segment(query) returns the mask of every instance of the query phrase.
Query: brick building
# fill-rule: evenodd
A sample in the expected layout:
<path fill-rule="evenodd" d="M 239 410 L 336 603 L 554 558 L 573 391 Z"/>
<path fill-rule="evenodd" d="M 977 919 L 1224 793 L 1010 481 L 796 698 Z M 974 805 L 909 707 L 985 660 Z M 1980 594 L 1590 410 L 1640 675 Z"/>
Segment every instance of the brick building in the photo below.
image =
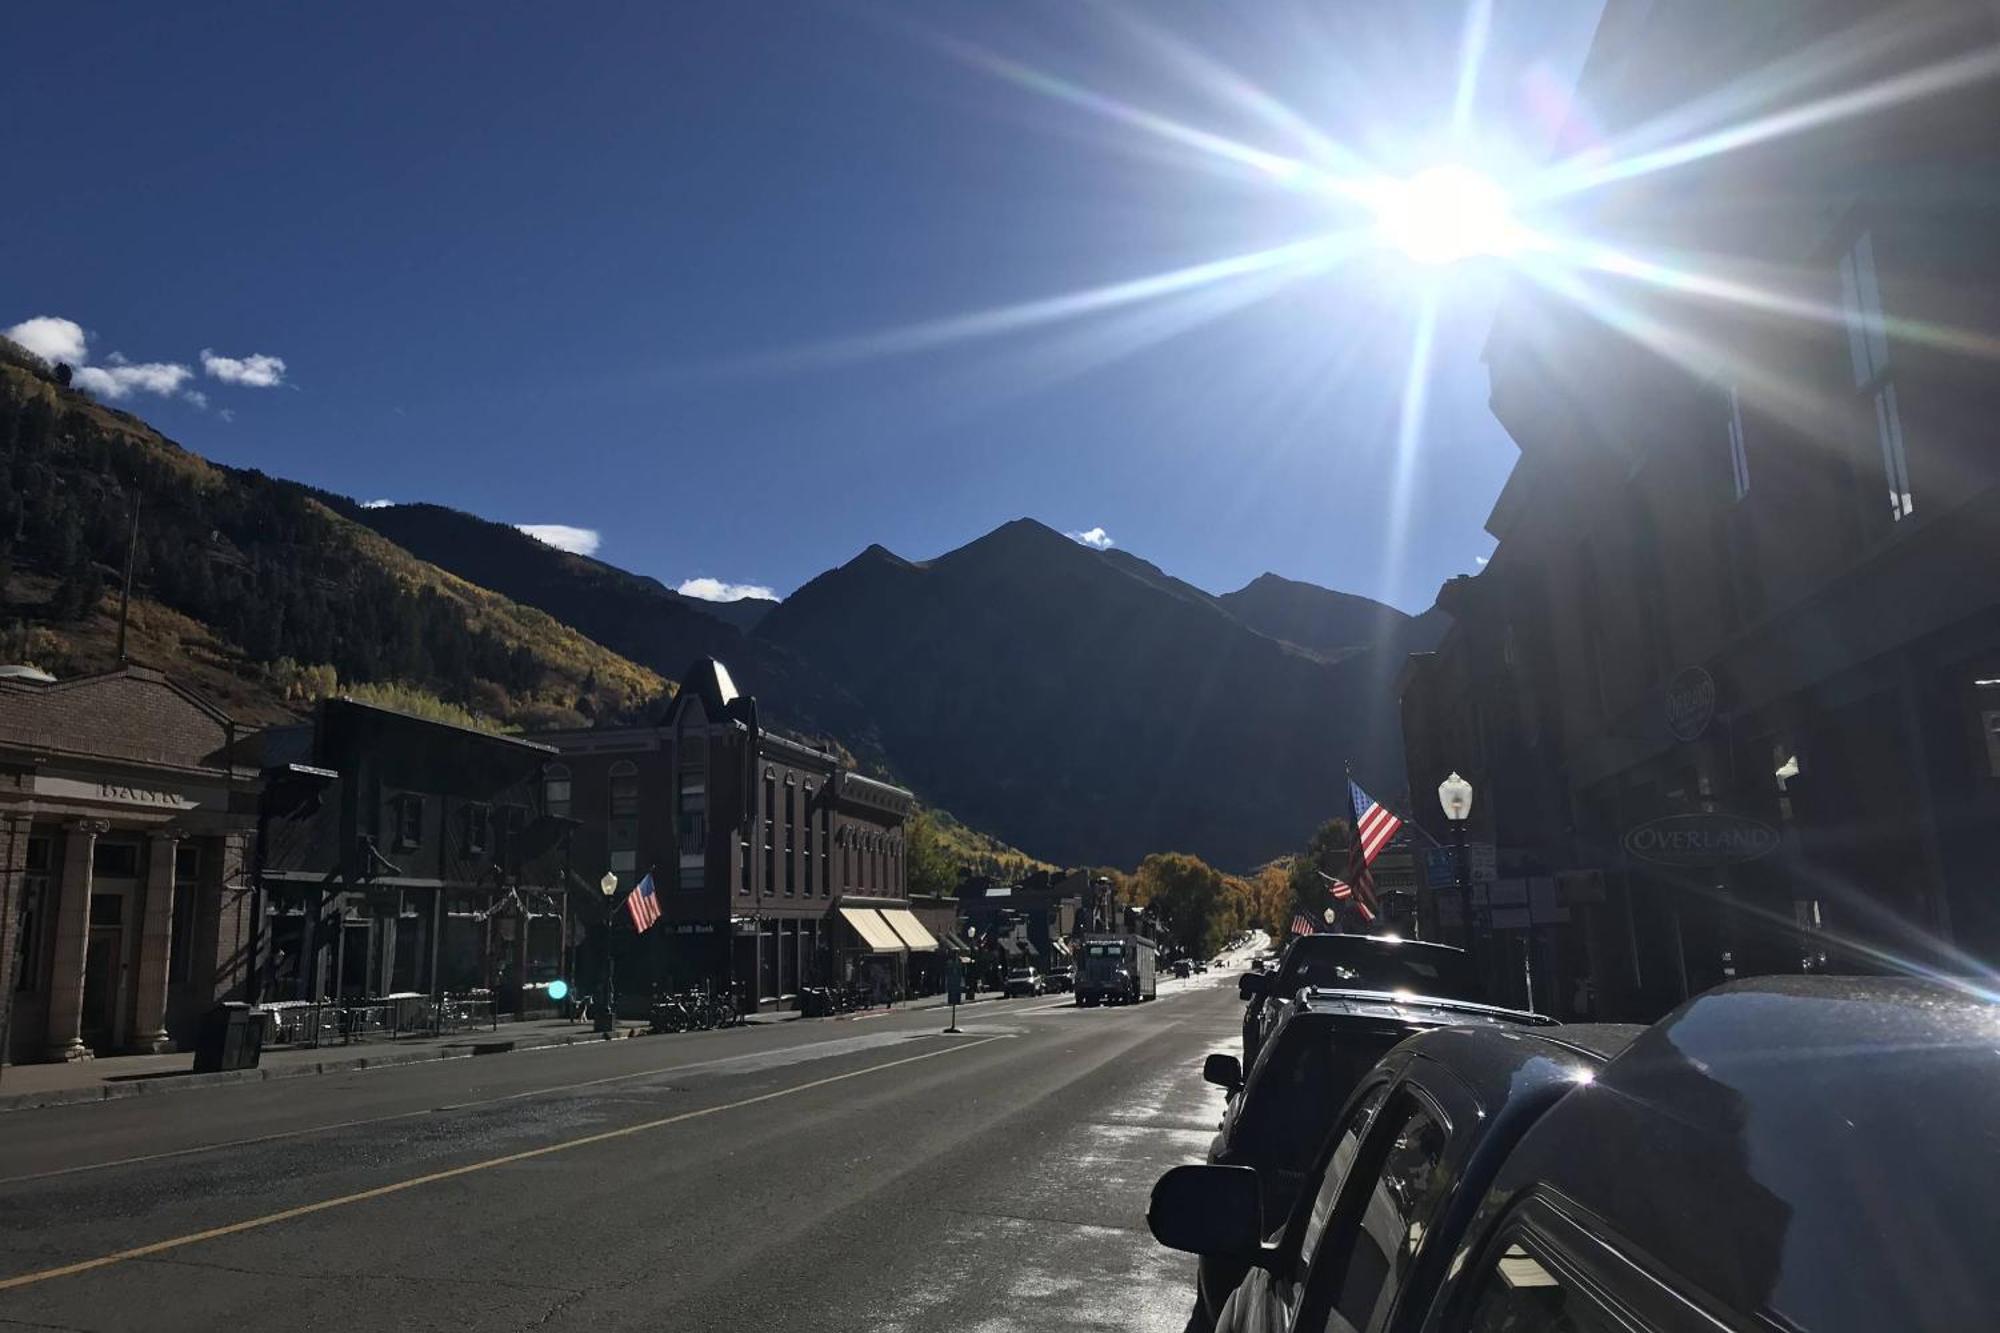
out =
<path fill-rule="evenodd" d="M 238 731 L 229 718 L 203 698 L 152 670 L 130 667 L 62 682 L 18 667 L 0 672 L 0 1007 L 0 1055 L 11 1061 L 68 1060 L 103 1054 L 188 1049 L 196 1018 L 220 999 L 243 997 L 250 930 L 249 890 L 244 871 L 254 827 L 259 778 L 256 768 L 233 760 Z"/>
<path fill-rule="evenodd" d="M 620 990 L 726 985 L 761 1007 L 790 1007 L 802 987 L 851 980 L 878 966 L 906 982 L 910 953 L 933 953 L 939 942 L 909 910 L 902 834 L 914 798 L 903 789 L 848 771 L 833 751 L 762 728 L 753 698 L 739 694 L 723 664 L 703 658 L 685 672 L 677 695 L 657 725 L 545 733 L 535 738 L 561 752 L 547 771 L 549 808 L 576 819 L 575 867 L 586 882 L 612 872 L 625 887 L 651 872 L 659 893 L 663 919 L 643 938 L 618 937 Z"/>
<path fill-rule="evenodd" d="M 565 973 L 570 899 L 563 876 L 569 823 L 546 813 L 544 771 L 556 753 L 543 745 L 338 698 L 321 701 L 311 722 L 268 730 L 261 739 L 266 786 L 259 872 L 265 927 L 258 944 L 266 961 L 260 1000 L 340 999 L 490 991 L 502 1013 L 536 1009 L 548 982 Z"/>
<path fill-rule="evenodd" d="M 1558 292 L 1524 281 L 1503 304 L 1487 349 L 1494 410 L 1521 453 L 1486 525 L 1499 544 L 1484 571 L 1441 592 L 1455 628 L 1404 675 L 1403 717 L 1414 812 L 1438 838 L 1449 834 L 1428 793 L 1454 768 L 1475 783 L 1472 837 L 1497 844 L 1500 874 L 1550 882 L 1567 922 L 1484 938 L 1488 961 L 1526 946 L 1558 1009 L 1645 1018 L 1730 974 L 1810 968 L 1973 970 L 2000 961 L 2000 602 L 2000 456 L 1989 439 L 2000 396 L 1991 358 L 2000 326 L 2000 203 L 1986 190 L 2000 85 L 1964 82 L 1592 191 L 1588 240 L 1685 270 L 1679 279 L 1634 261 Z M 1795 71 L 1788 104 L 1863 86 L 2000 41 L 1991 7 L 1944 4 L 1890 24 L 1869 5 L 1662 6 L 1612 0 L 1578 92 L 1615 160 L 1621 142 L 1777 65 Z M 1841 62 L 1797 63 L 1807 49 L 1843 52 Z"/>

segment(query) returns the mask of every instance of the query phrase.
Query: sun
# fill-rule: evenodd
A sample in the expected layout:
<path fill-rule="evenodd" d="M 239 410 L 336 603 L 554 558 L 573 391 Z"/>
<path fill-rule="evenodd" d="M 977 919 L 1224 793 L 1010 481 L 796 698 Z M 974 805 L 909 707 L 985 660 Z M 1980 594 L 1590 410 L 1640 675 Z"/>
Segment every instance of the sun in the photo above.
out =
<path fill-rule="evenodd" d="M 1503 255 L 1517 248 L 1520 231 L 1511 216 L 1507 196 L 1498 184 L 1482 172 L 1459 165 L 1441 165 L 1384 185 L 1376 202 L 1376 228 L 1382 240 L 1421 264 L 1442 266 L 1480 255 Z"/>

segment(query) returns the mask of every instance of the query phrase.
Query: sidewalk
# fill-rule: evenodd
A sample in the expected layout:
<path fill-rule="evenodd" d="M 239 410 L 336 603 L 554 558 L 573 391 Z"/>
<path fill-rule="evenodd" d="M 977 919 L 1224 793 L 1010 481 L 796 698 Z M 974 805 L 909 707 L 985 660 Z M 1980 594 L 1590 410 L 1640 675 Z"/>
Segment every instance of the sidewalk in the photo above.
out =
<path fill-rule="evenodd" d="M 192 1053 L 120 1056 L 66 1063 L 11 1065 L 0 1071 L 0 1112 L 147 1095 L 226 1084 L 265 1081 L 615 1039 L 595 1033 L 587 1024 L 557 1018 L 500 1024 L 496 1029 L 479 1029 L 436 1037 L 415 1037 L 306 1048 L 274 1048 L 263 1053 L 258 1069 L 194 1074 Z M 635 1037 L 647 1031 L 643 1022 L 621 1022 L 617 1039 Z"/>

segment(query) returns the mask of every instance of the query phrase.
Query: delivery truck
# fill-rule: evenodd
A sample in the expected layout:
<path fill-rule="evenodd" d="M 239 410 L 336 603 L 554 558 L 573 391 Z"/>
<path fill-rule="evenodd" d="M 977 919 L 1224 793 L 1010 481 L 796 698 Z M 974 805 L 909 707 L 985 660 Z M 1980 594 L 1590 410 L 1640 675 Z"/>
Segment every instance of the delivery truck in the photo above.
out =
<path fill-rule="evenodd" d="M 1131 1003 L 1156 998 L 1157 946 L 1153 940 L 1134 934 L 1086 935 L 1080 949 L 1076 978 L 1075 1003 L 1079 1006 Z"/>

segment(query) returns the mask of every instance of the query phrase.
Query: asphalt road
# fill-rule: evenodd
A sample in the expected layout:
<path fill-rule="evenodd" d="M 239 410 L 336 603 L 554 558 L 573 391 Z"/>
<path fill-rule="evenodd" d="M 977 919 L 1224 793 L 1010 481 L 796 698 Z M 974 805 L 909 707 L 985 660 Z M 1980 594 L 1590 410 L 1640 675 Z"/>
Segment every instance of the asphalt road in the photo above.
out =
<path fill-rule="evenodd" d="M 988 1333 L 1049 1329 L 1180 1330 L 1191 1302 L 1192 1260 L 1154 1245 L 1142 1221 L 1149 1187 L 1167 1166 L 1200 1158 L 1221 1112 L 1221 1093 L 1199 1079 L 1204 1054 L 1234 1047 L 1240 1013 L 1229 973 L 1162 984 L 1160 1000 L 1128 1009 L 1075 1009 L 1061 997 L 984 1002 L 960 1010 L 961 1035 L 942 1035 L 943 1010 L 682 1035 L 196 1091 L 0 1116 L 0 1325 L 83 1329 L 588 1328 L 942 1331 Z"/>

